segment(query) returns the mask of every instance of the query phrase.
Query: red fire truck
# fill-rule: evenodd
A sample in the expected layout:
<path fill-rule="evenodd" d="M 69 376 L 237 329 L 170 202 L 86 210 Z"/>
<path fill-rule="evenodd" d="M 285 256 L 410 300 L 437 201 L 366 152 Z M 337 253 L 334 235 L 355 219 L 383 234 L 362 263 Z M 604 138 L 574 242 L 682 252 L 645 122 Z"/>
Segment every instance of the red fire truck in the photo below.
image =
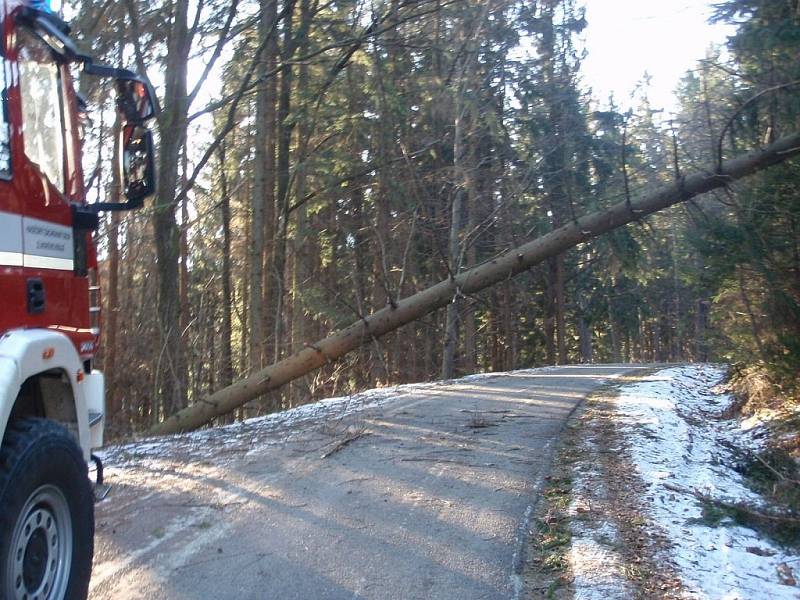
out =
<path fill-rule="evenodd" d="M 102 466 L 91 451 L 102 444 L 104 421 L 104 376 L 92 367 L 100 332 L 100 295 L 97 257 L 91 234 L 97 229 L 99 211 L 137 209 L 154 190 L 153 138 L 146 124 L 157 112 L 151 85 L 130 71 L 96 64 L 73 44 L 67 24 L 37 1 L 0 0 L 0 315 L 0 600 L 69 599 L 86 598 L 93 554 L 94 500 L 87 464 L 96 460 L 98 483 L 102 484 Z M 87 204 L 81 166 L 82 129 L 87 107 L 73 87 L 73 72 L 115 79 L 119 117 L 119 174 L 124 196 L 113 203 Z"/>

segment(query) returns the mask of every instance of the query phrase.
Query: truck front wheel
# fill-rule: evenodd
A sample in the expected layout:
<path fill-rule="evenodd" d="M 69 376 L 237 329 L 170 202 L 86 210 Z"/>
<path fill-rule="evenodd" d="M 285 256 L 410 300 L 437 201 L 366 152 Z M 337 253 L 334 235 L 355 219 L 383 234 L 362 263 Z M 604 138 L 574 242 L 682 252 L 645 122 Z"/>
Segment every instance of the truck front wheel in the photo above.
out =
<path fill-rule="evenodd" d="M 0 598 L 7 600 L 78 600 L 87 598 L 93 551 L 94 525 L 94 504 L 86 466 L 80 449 L 67 431 L 56 423 L 43 419 L 26 418 L 13 421 L 7 428 L 0 451 Z"/>

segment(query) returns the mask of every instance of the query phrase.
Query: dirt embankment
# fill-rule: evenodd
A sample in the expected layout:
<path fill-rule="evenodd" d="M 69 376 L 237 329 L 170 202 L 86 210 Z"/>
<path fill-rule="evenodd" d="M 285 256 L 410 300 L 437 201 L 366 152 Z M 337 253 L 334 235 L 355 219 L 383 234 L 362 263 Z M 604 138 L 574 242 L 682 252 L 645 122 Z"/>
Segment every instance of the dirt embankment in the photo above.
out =
<path fill-rule="evenodd" d="M 770 430 L 770 447 L 781 450 L 800 462 L 800 384 L 795 382 L 794 387 L 773 377 L 760 365 L 747 366 L 737 365 L 731 368 L 730 375 L 723 388 L 734 396 L 734 400 L 726 416 L 733 418 L 743 418 L 763 422 Z"/>

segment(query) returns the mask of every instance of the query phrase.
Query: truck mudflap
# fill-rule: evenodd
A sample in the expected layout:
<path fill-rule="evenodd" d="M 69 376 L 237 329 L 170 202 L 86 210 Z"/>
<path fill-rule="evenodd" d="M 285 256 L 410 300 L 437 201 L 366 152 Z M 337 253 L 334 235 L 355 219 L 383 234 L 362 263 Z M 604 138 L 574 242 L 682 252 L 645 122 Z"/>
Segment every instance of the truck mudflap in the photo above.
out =
<path fill-rule="evenodd" d="M 104 469 L 102 461 L 96 454 L 92 454 L 91 459 L 95 466 L 96 476 L 94 487 L 94 494 L 95 502 L 99 502 L 105 499 L 108 495 L 111 489 L 110 485 L 105 484 L 104 479 Z"/>

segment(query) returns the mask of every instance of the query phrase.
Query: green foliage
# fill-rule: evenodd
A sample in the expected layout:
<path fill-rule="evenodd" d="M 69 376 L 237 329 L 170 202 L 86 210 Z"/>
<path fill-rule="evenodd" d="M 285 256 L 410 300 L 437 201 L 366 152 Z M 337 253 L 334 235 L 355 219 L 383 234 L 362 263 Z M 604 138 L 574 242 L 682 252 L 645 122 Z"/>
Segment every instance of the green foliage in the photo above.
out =
<path fill-rule="evenodd" d="M 720 357 L 730 360 L 760 360 L 777 376 L 787 382 L 795 380 L 800 368 L 800 256 L 798 249 L 800 234 L 800 181 L 796 161 L 756 176 L 730 189 L 720 204 L 706 204 L 701 227 L 693 228 L 687 240 L 703 261 L 703 271 L 693 277 L 713 295 L 711 315 L 715 331 L 715 350 Z M 683 95 L 687 123 L 702 113 L 729 114 L 729 118 L 712 120 L 705 132 L 691 131 L 684 125 L 685 137 L 698 148 L 714 148 L 726 127 L 724 148 L 736 151 L 763 143 L 796 128 L 800 120 L 800 110 L 795 83 L 800 75 L 797 57 L 800 53 L 800 31 L 796 9 L 791 3 L 738 0 L 718 4 L 715 20 L 737 23 L 737 33 L 728 41 L 733 60 L 725 70 L 712 68 L 715 57 L 703 68 L 700 77 L 686 78 Z M 742 74 L 741 79 L 732 79 L 730 72 Z"/>

